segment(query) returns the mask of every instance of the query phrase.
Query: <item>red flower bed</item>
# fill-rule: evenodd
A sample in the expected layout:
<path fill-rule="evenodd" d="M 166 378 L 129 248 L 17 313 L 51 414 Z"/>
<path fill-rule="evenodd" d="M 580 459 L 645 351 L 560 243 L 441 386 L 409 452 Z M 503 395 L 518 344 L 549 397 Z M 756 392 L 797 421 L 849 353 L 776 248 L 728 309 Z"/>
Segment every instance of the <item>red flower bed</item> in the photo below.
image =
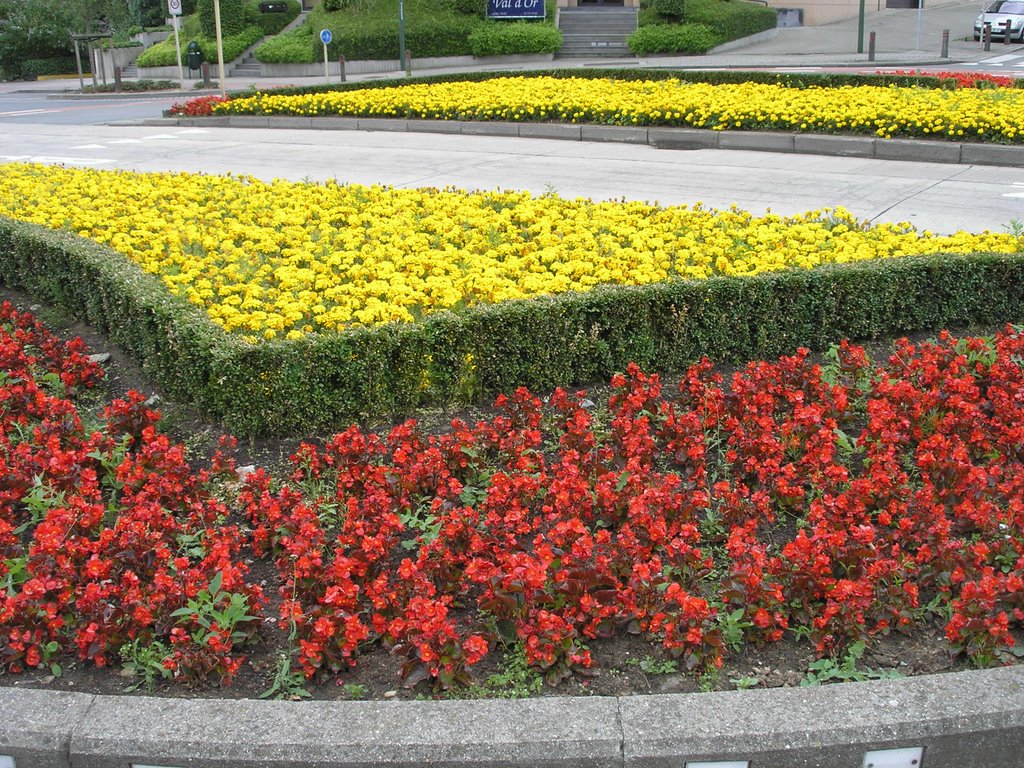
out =
<path fill-rule="evenodd" d="M 622 632 L 642 633 L 697 673 L 716 667 L 743 642 L 770 643 L 789 632 L 808 639 L 820 655 L 838 655 L 854 644 L 942 615 L 951 647 L 983 666 L 1007 660 L 1014 628 L 1024 621 L 1024 336 L 1010 329 L 992 339 L 940 339 L 916 346 L 903 342 L 885 365 L 874 367 L 860 348 L 843 343 L 824 367 L 811 363 L 806 353 L 751 365 L 724 381 L 706 361 L 689 369 L 676 393 L 664 393 L 659 378 L 633 369 L 615 379 L 607 405 L 557 390 L 546 403 L 522 389 L 497 401 L 498 416 L 473 426 L 456 420 L 446 435 L 427 435 L 411 420 L 378 437 L 353 427 L 320 445 L 302 445 L 285 480 L 256 470 L 226 504 L 213 492 L 234 476 L 232 460 L 218 454 L 209 473 L 188 466 L 182 449 L 154 430 L 155 415 L 137 397 L 115 403 L 89 428 L 71 400 L 100 374 L 75 345 L 59 345 L 32 321 L 4 307 L 0 316 L 4 370 L 0 458 L 5 464 L 0 511 L 0 658 L 9 671 L 56 662 L 65 653 L 105 665 L 126 647 L 163 647 L 162 669 L 187 679 L 226 682 L 236 673 L 263 601 L 239 554 L 247 547 L 273 562 L 279 575 L 280 623 L 294 644 L 283 652 L 308 679 L 351 668 L 366 645 L 380 641 L 404 658 L 406 684 L 430 678 L 438 688 L 467 682 L 470 668 L 499 643 L 521 642 L 527 661 L 554 682 L 591 663 L 589 643 Z M 229 524 L 232 511 L 249 525 Z"/>
<path fill-rule="evenodd" d="M 211 116 L 213 107 L 218 104 L 228 100 L 228 99 L 219 95 L 209 95 L 191 99 L 183 103 L 176 103 L 172 105 L 167 114 L 191 117 Z"/>
<path fill-rule="evenodd" d="M 991 88 L 995 87 L 1010 88 L 1015 87 L 1015 81 L 1014 77 L 994 75 L 985 73 L 952 71 L 928 72 L 917 70 L 897 70 L 890 72 L 884 72 L 884 74 L 937 77 L 943 80 L 955 80 L 957 88 Z"/>
<path fill-rule="evenodd" d="M 0 603 L 0 663 L 11 672 L 47 664 L 58 673 L 60 656 L 68 652 L 102 667 L 116 659 L 121 648 L 132 641 L 148 644 L 163 637 L 171 642 L 163 665 L 193 679 L 229 681 L 244 659 L 232 653 L 235 645 L 245 638 L 244 625 L 224 627 L 209 619 L 224 611 L 234 589 L 253 606 L 261 601 L 260 589 L 245 582 L 246 569 L 237 556 L 245 535 L 236 527 L 222 524 L 228 509 L 205 489 L 211 479 L 207 472 L 195 473 L 185 461 L 183 449 L 155 431 L 156 416 L 137 395 L 111 403 L 94 423 L 84 420 L 71 398 L 96 384 L 104 374 L 85 356 L 82 343 L 62 344 L 28 316 L 16 312 L 6 303 L 0 307 L 0 370 L 4 371 L 0 397 Z M 175 611 L 195 607 L 188 615 L 176 616 Z"/>

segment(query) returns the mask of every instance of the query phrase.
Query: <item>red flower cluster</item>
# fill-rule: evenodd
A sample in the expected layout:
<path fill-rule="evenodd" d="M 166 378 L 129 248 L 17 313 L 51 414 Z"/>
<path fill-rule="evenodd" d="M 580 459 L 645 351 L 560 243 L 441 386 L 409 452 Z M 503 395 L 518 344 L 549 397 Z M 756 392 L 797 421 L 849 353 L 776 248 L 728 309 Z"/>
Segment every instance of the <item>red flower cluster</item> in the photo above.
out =
<path fill-rule="evenodd" d="M 689 369 L 675 394 L 663 392 L 660 378 L 630 367 L 603 406 L 558 389 L 545 403 L 523 389 L 496 401 L 497 416 L 473 425 L 456 420 L 444 435 L 428 435 L 411 420 L 378 437 L 353 427 L 320 445 L 305 444 L 293 455 L 293 473 L 281 482 L 259 469 L 243 481 L 237 504 L 252 530 L 228 525 L 229 510 L 210 490 L 218 472 L 234 476 L 232 460 L 218 454 L 210 473 L 193 471 L 179 447 L 154 430 L 155 416 L 136 395 L 113 404 L 90 432 L 69 397 L 100 376 L 75 345 L 59 345 L 30 319 L 0 309 L 0 352 L 7 372 L 0 388 L 0 453 L 5 479 L 0 489 L 0 660 L 10 671 L 52 662 L 64 651 L 104 665 L 127 643 L 170 641 L 165 665 L 183 676 L 227 682 L 237 670 L 262 594 L 246 580 L 243 547 L 272 560 L 280 576 L 280 624 L 293 637 L 296 666 L 309 678 L 349 669 L 366 646 L 379 641 L 403 657 L 406 684 L 429 678 L 436 687 L 458 686 L 496 643 L 521 643 L 527 660 L 553 682 L 591 663 L 591 641 L 625 631 L 645 634 L 695 673 L 715 667 L 741 642 L 775 642 L 787 631 L 808 637 L 822 656 L 940 615 L 952 646 L 982 665 L 1003 661 L 1024 616 L 1024 335 L 1010 329 L 990 339 L 941 338 L 915 346 L 902 341 L 885 365 L 873 366 L 863 349 L 843 343 L 819 366 L 806 353 L 748 365 L 725 380 L 706 360 Z"/>
<path fill-rule="evenodd" d="M 976 72 L 945 71 L 935 72 L 928 72 L 917 70 L 896 70 L 885 74 L 936 77 L 943 80 L 955 80 L 957 88 L 979 88 L 990 87 L 1011 88 L 1015 86 L 1015 81 L 1013 77 Z"/>
<path fill-rule="evenodd" d="M 209 116 L 213 114 L 212 110 L 215 105 L 228 100 L 228 99 L 219 95 L 209 95 L 191 99 L 183 103 L 176 103 L 172 105 L 167 114 L 180 116 L 195 117 Z"/>
<path fill-rule="evenodd" d="M 0 306 L 0 477 L 0 666 L 12 672 L 42 665 L 54 666 L 59 655 L 67 651 L 102 666 L 114 660 L 125 643 L 170 638 L 174 649 L 165 660 L 166 667 L 193 679 L 229 680 L 241 663 L 227 628 L 209 627 L 208 615 L 174 618 L 174 612 L 188 605 L 216 578 L 223 582 L 222 600 L 234 589 L 258 604 L 261 592 L 245 582 L 246 569 L 237 556 L 244 538 L 236 527 L 223 524 L 228 510 L 207 491 L 208 473 L 194 471 L 185 460 L 183 448 L 155 430 L 156 415 L 136 393 L 105 408 L 97 423 L 86 426 L 71 397 L 102 379 L 102 370 L 85 356 L 81 340 L 63 344 L 30 318 L 5 303 Z"/>
<path fill-rule="evenodd" d="M 770 363 L 754 363 L 732 377 L 729 388 L 706 361 L 688 371 L 676 399 L 664 398 L 659 379 L 633 368 L 615 379 L 606 420 L 599 420 L 583 396 L 557 391 L 546 405 L 523 389 L 496 402 L 501 415 L 472 427 L 456 420 L 447 436 L 426 436 L 408 421 L 382 439 L 351 428 L 322 447 L 303 446 L 289 485 L 275 492 L 262 472 L 250 478 L 243 498 L 260 550 L 273 552 L 284 582 L 285 614 L 301 638 L 299 662 L 307 675 L 351 665 L 360 644 L 378 636 L 409 658 L 405 674 L 450 685 L 496 641 L 520 640 L 528 659 L 553 681 L 592 661 L 586 643 L 628 627 L 646 634 L 695 671 L 722 664 L 725 617 L 745 616 L 741 630 L 750 642 L 777 641 L 787 629 L 808 635 L 820 654 L 839 654 L 852 643 L 894 630 L 907 630 L 929 611 L 950 612 L 947 635 L 957 649 L 990 664 L 1013 642 L 1008 623 L 1024 620 L 1024 502 L 1021 460 L 1024 441 L 1024 336 L 1009 332 L 989 341 L 942 338 L 916 348 L 904 342 L 886 367 L 873 370 L 862 349 L 843 344 L 825 369 L 810 362 L 805 352 Z M 416 551 L 397 565 L 403 547 Z"/>

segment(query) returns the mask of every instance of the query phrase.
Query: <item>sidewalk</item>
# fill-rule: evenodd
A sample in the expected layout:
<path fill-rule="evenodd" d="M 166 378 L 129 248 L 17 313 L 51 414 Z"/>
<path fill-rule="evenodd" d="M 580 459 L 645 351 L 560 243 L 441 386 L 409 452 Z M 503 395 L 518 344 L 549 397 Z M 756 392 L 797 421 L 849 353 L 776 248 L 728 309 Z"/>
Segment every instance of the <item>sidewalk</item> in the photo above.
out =
<path fill-rule="evenodd" d="M 820 27 L 781 28 L 745 41 L 733 41 L 703 56 L 653 56 L 636 59 L 556 59 L 550 62 L 498 66 L 486 65 L 417 69 L 413 59 L 414 74 L 442 74 L 485 70 L 494 71 L 561 68 L 565 69 L 634 66 L 656 68 L 689 68 L 693 69 L 843 67 L 892 69 L 971 62 L 1001 54 L 1024 53 L 1024 45 L 994 42 L 989 53 L 984 52 L 981 43 L 973 41 L 973 23 L 981 8 L 979 0 L 955 0 L 923 9 L 884 9 L 884 0 L 868 0 L 868 6 L 877 8 L 865 14 L 863 53 L 858 53 L 858 21 L 856 17 Z M 323 83 L 325 78 L 318 76 L 280 78 L 228 77 L 225 84 L 228 91 Z M 78 78 L 29 82 L 0 83 L 0 93 L 23 91 L 69 93 L 79 91 Z M 350 82 L 403 76 L 403 71 L 387 73 L 349 76 Z M 875 61 L 868 61 L 868 40 L 871 32 L 876 34 Z M 941 57 L 941 39 L 944 29 L 949 31 L 948 56 Z M 188 96 L 210 92 L 187 90 Z M 132 93 L 133 98 L 145 97 L 147 93 Z"/>

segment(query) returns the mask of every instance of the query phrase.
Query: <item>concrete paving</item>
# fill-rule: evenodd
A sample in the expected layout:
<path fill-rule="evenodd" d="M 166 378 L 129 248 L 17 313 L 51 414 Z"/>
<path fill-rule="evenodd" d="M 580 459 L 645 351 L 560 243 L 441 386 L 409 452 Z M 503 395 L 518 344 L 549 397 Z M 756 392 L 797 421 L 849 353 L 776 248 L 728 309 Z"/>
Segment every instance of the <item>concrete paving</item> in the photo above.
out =
<path fill-rule="evenodd" d="M 517 701 L 377 701 L 301 702 L 101 696 L 0 687 L 0 764 L 20 768 L 123 768 L 142 765 L 178 768 L 520 768 L 673 768 L 730 760 L 729 768 L 854 768 L 870 764 L 899 768 L 1023 768 L 1024 759 L 1024 666 L 981 671 L 816 687 L 628 697 L 547 697 Z M 903 750 L 911 756 L 899 762 L 880 750 Z"/>

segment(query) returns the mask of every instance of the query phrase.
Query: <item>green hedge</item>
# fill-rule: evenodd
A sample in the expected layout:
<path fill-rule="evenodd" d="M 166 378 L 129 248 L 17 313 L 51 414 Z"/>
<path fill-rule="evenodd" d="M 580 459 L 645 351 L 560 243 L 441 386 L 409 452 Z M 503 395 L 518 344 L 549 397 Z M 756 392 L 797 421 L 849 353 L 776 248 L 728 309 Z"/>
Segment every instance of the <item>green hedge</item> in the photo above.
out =
<path fill-rule="evenodd" d="M 803 345 L 820 350 L 842 338 L 865 339 L 973 323 L 992 324 L 1024 320 L 1024 255 L 995 255 L 908 257 L 739 278 L 681 281 L 638 287 L 618 287 L 436 314 L 417 324 L 393 324 L 328 335 L 310 335 L 298 341 L 248 345 L 221 330 L 200 309 L 168 294 L 159 281 L 116 253 L 73 235 L 0 218 L 0 281 L 92 323 L 143 365 L 170 397 L 186 399 L 237 434 L 306 434 L 351 423 L 402 415 L 417 407 L 486 398 L 523 384 L 540 391 L 605 379 L 633 360 L 648 370 L 679 371 L 704 354 L 725 364 L 777 356 Z"/>
<path fill-rule="evenodd" d="M 232 61 L 264 36 L 259 26 L 246 27 L 240 34 L 223 37 L 222 44 L 225 63 Z M 177 66 L 177 60 L 173 36 L 164 41 L 153 46 L 142 53 L 136 61 L 137 66 L 144 67 Z M 203 53 L 204 60 L 214 65 L 218 60 L 216 39 L 198 38 L 198 42 Z M 182 64 L 186 64 L 186 49 L 190 40 L 180 35 Z"/>
<path fill-rule="evenodd" d="M 639 29 L 630 39 L 631 50 L 638 55 L 653 53 L 703 53 L 720 44 L 777 27 L 777 15 L 774 9 L 742 0 L 652 0 L 643 3 L 638 17 Z M 713 44 L 707 45 L 708 39 L 715 39 Z"/>
<path fill-rule="evenodd" d="M 718 0 L 711 2 L 696 2 L 688 0 L 685 18 L 687 23 L 708 25 L 718 33 L 724 42 L 749 36 L 777 27 L 777 14 L 775 9 L 753 3 Z"/>
<path fill-rule="evenodd" d="M 468 39 L 472 54 L 477 57 L 520 54 L 541 54 L 554 53 L 562 47 L 563 36 L 560 30 L 552 24 L 523 21 L 508 22 L 490 21 L 481 24 L 474 29 Z"/>
<path fill-rule="evenodd" d="M 34 79 L 41 76 L 77 73 L 77 64 L 74 55 L 39 59 L 27 59 L 17 62 L 10 62 L 4 66 L 4 74 L 9 79 Z M 88 57 L 83 55 L 83 67 L 85 72 L 89 72 L 89 64 Z"/>
<path fill-rule="evenodd" d="M 712 27 L 700 24 L 686 24 L 678 25 L 660 24 L 641 27 L 628 37 L 627 44 L 633 53 L 640 56 L 656 53 L 674 53 L 696 55 L 703 54 L 724 41 Z"/>
<path fill-rule="evenodd" d="M 256 23 L 261 29 L 265 36 L 277 35 L 298 16 L 301 10 L 301 3 L 297 0 L 284 0 L 287 5 L 287 11 L 276 13 L 263 13 L 258 10 L 258 1 L 256 5 Z"/>
<path fill-rule="evenodd" d="M 460 14 L 434 19 L 421 19 L 415 24 L 407 23 L 405 33 L 406 50 L 411 52 L 414 58 L 440 57 L 468 55 L 470 51 L 469 37 L 479 20 Z M 391 24 L 372 24 L 362 29 L 337 31 L 332 42 L 328 47 L 329 55 L 335 61 L 343 54 L 347 60 L 380 60 L 399 59 L 399 40 L 395 26 Z"/>
<path fill-rule="evenodd" d="M 309 26 L 303 25 L 293 30 L 276 36 L 268 40 L 258 47 L 254 53 L 257 60 L 264 63 L 315 63 L 318 59 L 319 40 L 313 35 L 313 31 Z"/>

